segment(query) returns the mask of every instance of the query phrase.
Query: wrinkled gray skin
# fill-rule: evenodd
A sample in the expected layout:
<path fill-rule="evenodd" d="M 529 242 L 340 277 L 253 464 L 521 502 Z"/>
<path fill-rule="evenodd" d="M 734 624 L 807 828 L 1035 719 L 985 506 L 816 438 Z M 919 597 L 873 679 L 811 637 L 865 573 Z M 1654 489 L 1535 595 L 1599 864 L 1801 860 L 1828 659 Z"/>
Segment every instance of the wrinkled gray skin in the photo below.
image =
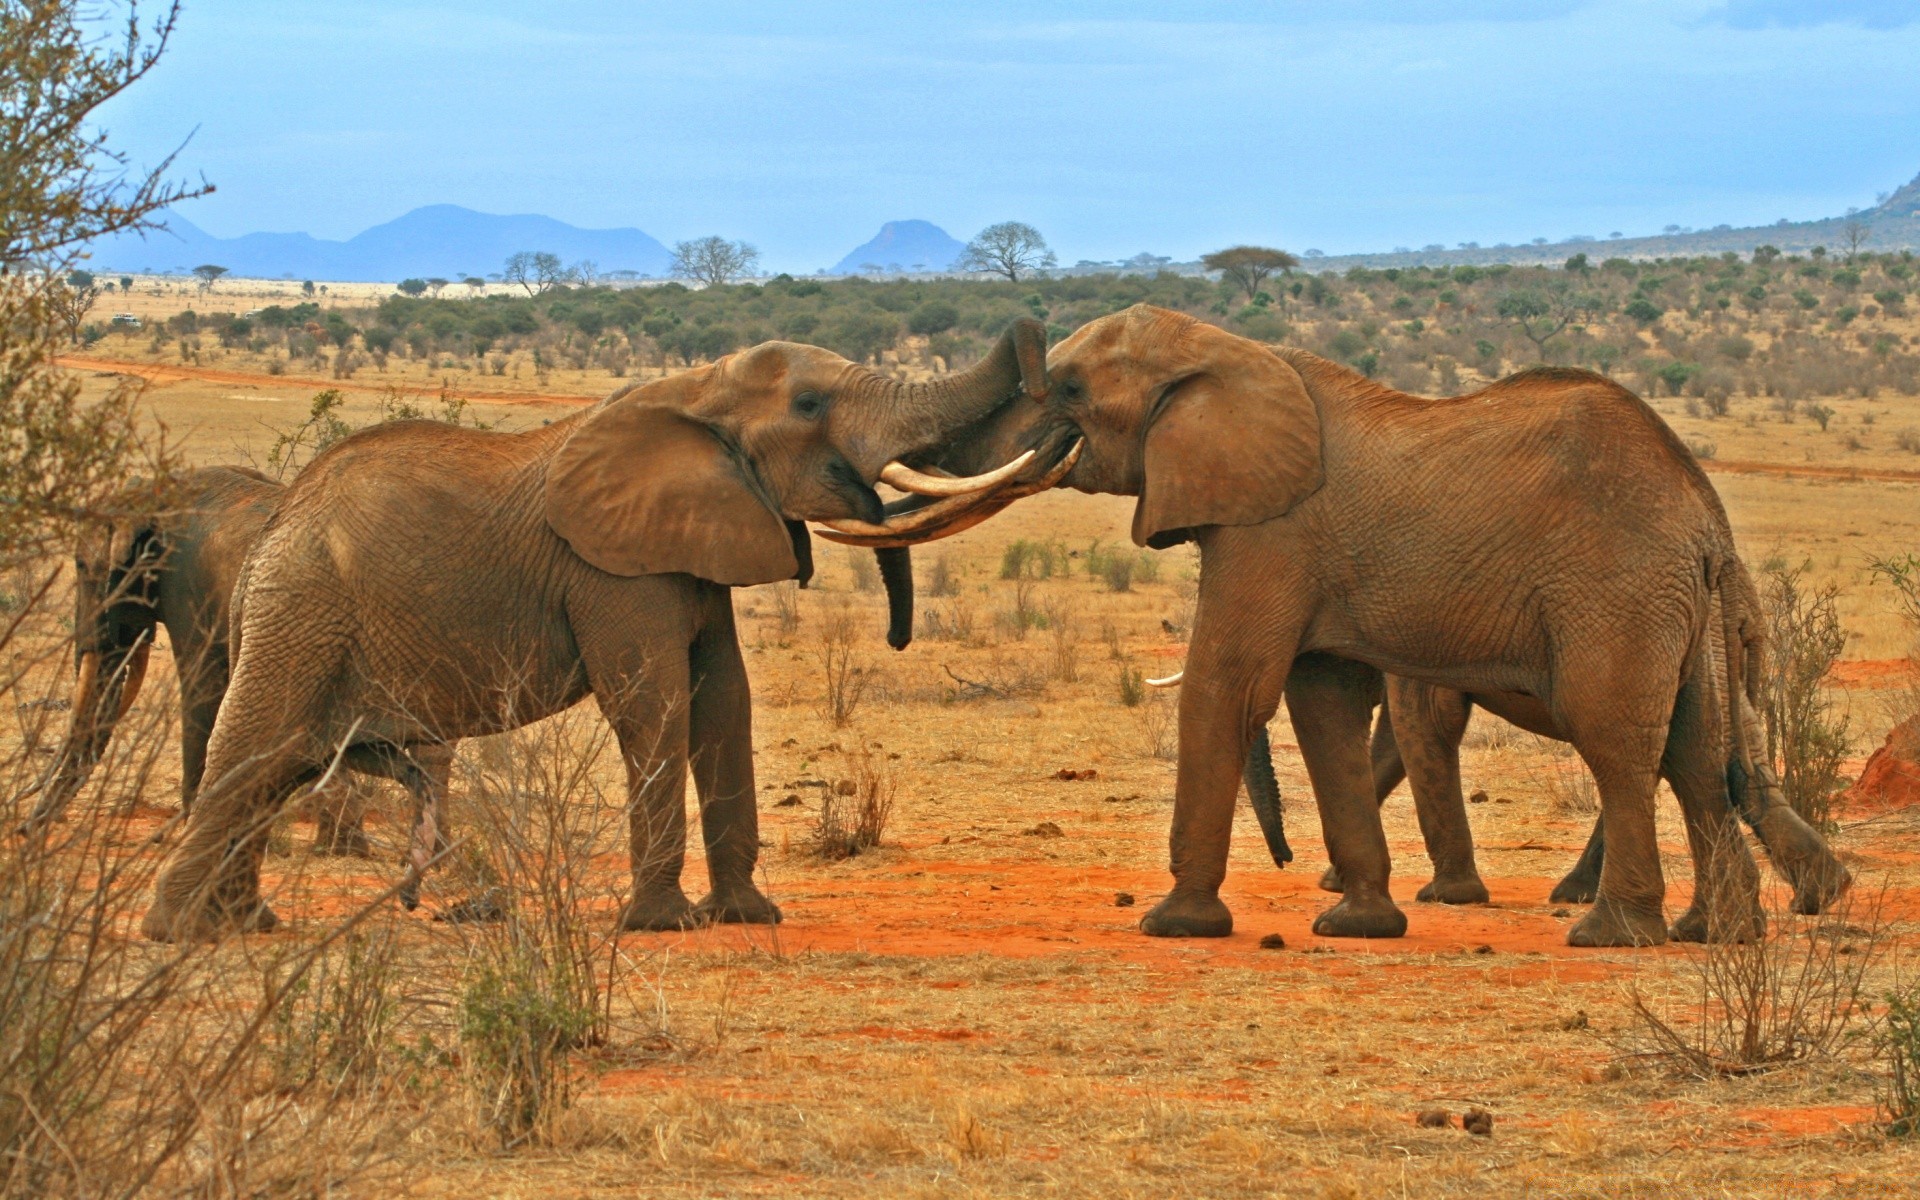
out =
<path fill-rule="evenodd" d="M 24 832 L 58 819 L 111 743 L 118 722 L 132 704 L 142 683 L 157 627 L 165 627 L 179 682 L 181 711 L 181 805 L 189 810 L 201 781 L 208 739 L 228 680 L 229 599 L 245 558 L 285 490 L 282 485 L 247 467 L 214 466 L 177 475 L 166 511 L 152 512 L 140 497 L 129 496 L 130 515 L 88 525 L 75 546 L 74 624 L 77 678 L 68 729 Z M 347 787 L 317 806 L 316 852 L 364 855 L 368 846 Z M 441 753 L 430 767 L 444 780 L 449 764 Z"/>
<path fill-rule="evenodd" d="M 439 796 L 420 759 L 424 749 L 527 725 L 592 696 L 612 726 L 627 766 L 633 894 L 620 919 L 624 929 L 669 929 L 701 921 L 777 922 L 780 913 L 752 881 L 758 848 L 748 684 L 734 627 L 730 587 L 793 578 L 802 572 L 806 520 L 880 520 L 883 508 L 872 486 L 886 463 L 934 445 L 1044 374 L 1044 329 L 1025 320 L 977 368 L 930 385 L 906 385 L 814 347 L 769 342 L 675 377 L 625 389 L 571 418 L 521 433 L 481 432 L 430 422 L 397 422 L 357 433 L 324 452 L 294 481 L 247 562 L 235 591 L 233 678 L 207 750 L 206 784 L 181 841 L 163 869 L 142 930 L 160 940 L 271 928 L 278 921 L 258 892 L 265 833 L 281 797 L 343 748 L 349 764 L 374 763 L 402 778 L 419 800 L 411 854 L 415 883 L 437 848 Z M 696 785 L 712 891 L 696 908 L 680 889 L 685 846 L 684 780 L 690 768 Z"/>
<path fill-rule="evenodd" d="M 1225 936 L 1233 926 L 1221 896 L 1235 799 L 1249 746 L 1285 695 L 1332 859 L 1348 885 L 1340 903 L 1316 919 L 1315 931 L 1327 936 L 1398 937 L 1407 920 L 1387 891 L 1390 866 L 1369 764 L 1368 726 L 1380 671 L 1473 695 L 1525 695 L 1544 708 L 1593 770 L 1606 820 L 1607 848 L 1595 906 L 1568 931 L 1573 946 L 1619 946 L 1754 936 L 1764 926 L 1753 860 L 1735 826 L 1729 794 L 1775 786 L 1753 753 L 1761 612 L 1710 481 L 1656 413 L 1612 381 L 1584 371 L 1529 370 L 1471 395 L 1438 401 L 1403 395 L 1307 352 L 1265 347 L 1169 311 L 1141 306 L 1091 322 L 1050 352 L 1045 400 L 1012 403 L 947 446 L 941 465 L 964 473 L 1028 447 L 1057 458 L 1078 437 L 1086 447 L 1062 487 L 1139 497 L 1132 533 L 1141 545 L 1199 544 L 1202 565 L 1197 616 L 1180 702 L 1180 760 L 1170 844 L 1174 888 L 1140 923 L 1153 936 Z M 1668 928 L 1654 818 L 1655 787 L 1663 774 L 1676 784 L 1695 865 L 1694 904 Z M 1823 884 L 1831 895 L 1847 882 L 1842 870 Z"/>

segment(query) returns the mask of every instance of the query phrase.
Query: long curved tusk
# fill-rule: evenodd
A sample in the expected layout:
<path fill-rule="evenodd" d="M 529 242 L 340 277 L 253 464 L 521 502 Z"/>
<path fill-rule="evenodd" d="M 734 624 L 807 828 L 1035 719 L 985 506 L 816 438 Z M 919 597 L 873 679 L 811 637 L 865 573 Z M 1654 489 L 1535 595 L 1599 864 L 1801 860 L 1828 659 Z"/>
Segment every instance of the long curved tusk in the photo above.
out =
<path fill-rule="evenodd" d="M 944 477 L 925 474 L 896 461 L 890 462 L 880 471 L 879 480 L 899 490 L 920 495 L 945 497 L 970 494 L 988 489 L 1014 476 L 1031 460 L 1035 452 L 1027 450 L 1001 467 L 982 474 L 965 477 Z"/>
<path fill-rule="evenodd" d="M 1084 447 L 1084 439 L 1078 439 L 1066 455 L 1040 478 L 1026 483 L 1005 484 L 994 490 L 946 498 L 879 524 L 850 519 L 822 521 L 821 537 L 837 543 L 870 548 L 909 546 L 938 539 L 977 524 L 1019 498 L 1054 487 L 1076 464 Z"/>
<path fill-rule="evenodd" d="M 1147 686 L 1157 688 L 1169 688 L 1178 686 L 1182 683 L 1184 676 L 1184 669 L 1169 676 L 1161 678 L 1150 678 L 1143 680 Z"/>

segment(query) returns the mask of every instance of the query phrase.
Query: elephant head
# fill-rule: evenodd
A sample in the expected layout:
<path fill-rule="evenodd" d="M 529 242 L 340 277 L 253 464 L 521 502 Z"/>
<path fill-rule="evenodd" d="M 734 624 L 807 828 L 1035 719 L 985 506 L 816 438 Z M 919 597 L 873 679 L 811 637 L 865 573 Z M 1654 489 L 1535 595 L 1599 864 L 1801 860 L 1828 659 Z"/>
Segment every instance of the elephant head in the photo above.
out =
<path fill-rule="evenodd" d="M 804 576 L 809 567 L 804 521 L 874 523 L 884 516 L 875 482 L 937 495 L 982 496 L 1006 487 L 1027 460 L 966 479 L 931 476 L 907 467 L 899 460 L 925 454 L 1023 391 L 1030 395 L 1043 391 L 1045 334 L 1038 322 L 1023 319 L 1010 327 L 987 357 L 969 371 L 924 385 L 897 381 L 817 347 L 777 342 L 761 344 L 695 370 L 617 393 L 576 420 L 546 467 L 544 510 L 548 525 L 588 564 L 618 576 L 686 572 L 724 585 L 748 585 Z"/>
<path fill-rule="evenodd" d="M 158 589 L 167 550 L 160 520 L 150 513 L 94 522 L 82 531 L 75 546 L 74 621 L 76 676 L 68 733 L 42 786 L 42 795 L 27 823 L 31 827 L 59 812 L 84 783 L 109 742 L 118 721 L 131 706 L 143 681 L 158 619 Z"/>
<path fill-rule="evenodd" d="M 1160 548 L 1186 540 L 1196 526 L 1256 524 L 1282 515 L 1321 486 L 1322 476 L 1319 413 L 1296 368 L 1269 349 L 1177 312 L 1139 305 L 1086 324 L 1049 353 L 1045 388 L 992 413 L 956 435 L 936 456 L 940 467 L 962 473 L 1033 450 L 1039 463 L 1053 463 L 1040 476 L 1084 492 L 1139 496 L 1131 529 L 1135 543 Z M 929 519 L 942 505 L 903 504 L 912 513 L 888 521 L 896 529 L 917 518 L 924 536 L 944 536 L 1006 501 L 1019 484 L 988 496 L 963 498 Z M 858 544 L 896 544 L 876 532 Z"/>

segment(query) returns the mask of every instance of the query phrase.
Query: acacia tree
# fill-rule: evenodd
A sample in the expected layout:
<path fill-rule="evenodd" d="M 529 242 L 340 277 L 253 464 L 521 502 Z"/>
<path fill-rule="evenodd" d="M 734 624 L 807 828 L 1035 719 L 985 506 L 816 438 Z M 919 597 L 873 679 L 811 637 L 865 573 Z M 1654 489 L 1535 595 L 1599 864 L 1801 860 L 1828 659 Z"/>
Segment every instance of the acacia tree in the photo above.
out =
<path fill-rule="evenodd" d="M 214 264 L 202 264 L 192 269 L 192 273 L 200 282 L 200 290 L 204 293 L 209 292 L 217 280 L 228 273 L 228 268 Z"/>
<path fill-rule="evenodd" d="M 748 243 L 731 241 L 715 235 L 675 243 L 670 271 L 675 277 L 691 279 L 712 286 L 724 285 L 750 273 L 759 261 L 759 251 Z"/>
<path fill-rule="evenodd" d="M 1870 235 L 1871 229 L 1868 224 L 1857 217 L 1850 216 L 1842 225 L 1841 236 L 1846 246 L 1845 261 L 1851 263 L 1856 259 L 1861 247 Z"/>
<path fill-rule="evenodd" d="M 506 261 L 502 275 L 503 282 L 522 286 L 530 296 L 540 295 L 565 279 L 565 271 L 559 256 L 546 252 L 521 251 L 510 256 Z"/>
<path fill-rule="evenodd" d="M 166 5 L 145 28 L 131 5 L 58 0 L 0 0 L 0 498 L 0 565 L 18 562 L 64 537 L 66 522 L 101 511 L 134 473 L 155 477 L 170 464 L 166 453 L 145 437 L 137 420 L 135 386 L 118 386 L 99 402 L 83 403 L 78 380 L 60 371 L 54 360 L 70 332 L 71 284 L 85 244 L 106 234 L 159 227 L 163 208 L 211 192 L 211 185 L 170 182 L 173 154 L 148 171 L 135 170 L 92 119 L 95 110 L 136 83 L 157 63 L 176 25 L 178 5 Z"/>
<path fill-rule="evenodd" d="M 1037 229 L 1021 222 L 1009 221 L 989 226 L 974 237 L 954 264 L 957 270 L 1004 275 L 1010 282 L 1018 282 L 1022 274 L 1029 274 L 1056 266 L 1057 259 Z"/>
<path fill-rule="evenodd" d="M 1576 321 L 1604 308 L 1604 301 L 1593 295 L 1575 292 L 1563 277 L 1540 287 L 1513 290 L 1501 295 L 1495 304 L 1498 315 L 1511 321 L 1527 339 L 1535 345 L 1539 361 L 1547 362 L 1547 344 Z"/>
<path fill-rule="evenodd" d="M 1300 262 L 1293 254 L 1277 249 L 1248 245 L 1239 245 L 1208 254 L 1201 259 L 1202 266 L 1210 271 L 1216 271 L 1232 281 L 1244 292 L 1249 303 L 1254 301 L 1266 279 L 1276 271 L 1284 273 L 1292 271 Z"/>

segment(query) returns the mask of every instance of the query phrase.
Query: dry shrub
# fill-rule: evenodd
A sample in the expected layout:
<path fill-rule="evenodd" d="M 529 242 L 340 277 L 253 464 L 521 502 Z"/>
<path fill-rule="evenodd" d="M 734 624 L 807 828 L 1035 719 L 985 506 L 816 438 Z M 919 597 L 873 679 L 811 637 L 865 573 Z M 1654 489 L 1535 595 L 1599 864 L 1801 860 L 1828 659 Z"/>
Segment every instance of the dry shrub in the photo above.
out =
<path fill-rule="evenodd" d="M 1070 598 L 1051 597 L 1044 604 L 1045 623 L 1050 637 L 1049 672 L 1051 678 L 1067 684 L 1078 680 L 1078 610 Z"/>
<path fill-rule="evenodd" d="M 1920 1135 L 1920 987 L 1910 987 L 1886 996 L 1886 1007 L 1875 1032 L 1875 1050 L 1888 1071 L 1882 1093 L 1882 1109 L 1890 1132 L 1896 1136 L 1909 1137 Z"/>
<path fill-rule="evenodd" d="M 1046 616 L 1035 603 L 1035 583 L 1032 576 L 1023 574 L 1013 578 L 1013 606 L 995 614 L 995 627 L 998 632 L 1015 640 L 1024 640 L 1029 630 L 1046 627 Z"/>
<path fill-rule="evenodd" d="M 880 591 L 881 582 L 876 561 L 869 551 L 847 548 L 846 555 L 855 590 L 866 595 Z"/>
<path fill-rule="evenodd" d="M 1869 572 L 1875 584 L 1885 583 L 1892 588 L 1894 606 L 1914 639 L 1908 654 L 1910 671 L 1905 685 L 1894 690 L 1888 703 L 1893 725 L 1920 714 L 1920 555 L 1908 555 L 1869 559 Z"/>
<path fill-rule="evenodd" d="M 945 598 L 957 595 L 959 590 L 957 576 L 948 553 L 943 552 L 937 556 L 928 572 L 926 594 L 933 598 Z"/>
<path fill-rule="evenodd" d="M 1771 566 L 1763 572 L 1762 602 L 1770 631 L 1767 673 L 1763 681 L 1763 702 L 1768 752 L 1780 776 L 1783 791 L 1794 810 L 1817 828 L 1831 829 L 1831 797 L 1848 783 L 1841 769 L 1849 750 L 1848 717 L 1833 712 L 1823 682 L 1846 647 L 1846 635 L 1837 613 L 1835 584 L 1808 593 L 1801 582 L 1806 567 L 1793 569 Z"/>
<path fill-rule="evenodd" d="M 591 872 L 594 854 L 614 851 L 623 839 L 626 789 L 610 796 L 597 765 L 613 737 L 605 722 L 576 710 L 492 739 L 485 749 L 463 747 L 459 762 L 467 785 L 460 812 L 471 824 L 456 868 L 438 877 L 439 886 L 464 888 L 468 895 L 441 912 L 460 941 L 464 964 L 455 1005 L 460 1060 L 477 1122 L 506 1148 L 552 1143 L 559 1118 L 574 1098 L 577 1052 L 609 1040 L 615 993 L 630 970 L 614 939 L 620 882 Z M 659 837 L 650 840 L 659 855 L 676 850 Z"/>
<path fill-rule="evenodd" d="M 919 635 L 931 641 L 949 641 L 964 644 L 972 644 L 975 634 L 975 617 L 972 602 L 964 593 L 956 592 L 943 604 L 922 606 L 919 615 Z"/>
<path fill-rule="evenodd" d="M 1120 669 L 1118 680 L 1118 694 L 1120 703 L 1125 707 L 1132 708 L 1141 704 L 1145 695 L 1144 677 L 1143 673 L 1129 664 L 1123 664 Z"/>
<path fill-rule="evenodd" d="M 1635 1057 L 1656 1061 L 1685 1076 L 1708 1079 L 1757 1074 L 1834 1053 L 1867 1009 L 1862 998 L 1864 979 L 1889 944 L 1879 897 L 1861 899 L 1858 886 L 1818 918 L 1796 918 L 1777 905 L 1770 907 L 1765 935 L 1742 941 L 1720 941 L 1689 947 L 1675 970 L 1684 980 L 1686 999 L 1669 1003 L 1647 996 L 1636 979 L 1628 992 L 1634 1023 L 1622 1047 Z M 1744 913 L 1709 914 L 1710 926 L 1735 929 Z M 1744 903 L 1728 888 L 1729 903 Z"/>
<path fill-rule="evenodd" d="M 73 813 L 29 836 L 14 836 L 42 779 L 50 697 L 37 694 L 27 675 L 73 659 L 43 587 L 0 633 L 0 709 L 27 717 L 0 755 L 0 939 L 0 1195 L 281 1194 L 342 1188 L 384 1163 L 418 1118 L 384 1104 L 382 1047 L 372 1034 L 394 1010 L 389 962 L 378 919 L 393 907 L 386 894 L 313 935 L 248 943 L 196 941 L 162 948 L 128 935 L 148 903 L 161 855 L 147 849 L 147 828 L 133 825 L 134 802 L 154 791 L 154 767 L 172 751 L 172 706 L 163 694 L 133 708 L 116 729 L 114 751 L 97 764 L 89 788 L 128 802 Z"/>
<path fill-rule="evenodd" d="M 843 603 L 828 612 L 821 622 L 819 653 L 825 680 L 823 711 L 835 728 L 842 728 L 848 725 L 864 696 L 868 681 L 867 671 L 856 650 L 858 633 L 850 607 Z"/>
<path fill-rule="evenodd" d="M 880 845 L 893 809 L 897 780 L 885 760 L 875 758 L 871 752 L 864 750 L 848 755 L 849 776 L 824 793 L 811 834 L 811 847 L 815 855 L 831 862 L 849 858 Z"/>
<path fill-rule="evenodd" d="M 797 581 L 785 580 L 767 586 L 764 592 L 773 610 L 777 630 L 782 638 L 790 637 L 799 629 L 800 621 Z"/>
<path fill-rule="evenodd" d="M 1176 703 L 1162 694 L 1153 694 L 1135 708 L 1145 741 L 1147 754 L 1156 759 L 1174 761 L 1178 759 L 1178 716 Z"/>

